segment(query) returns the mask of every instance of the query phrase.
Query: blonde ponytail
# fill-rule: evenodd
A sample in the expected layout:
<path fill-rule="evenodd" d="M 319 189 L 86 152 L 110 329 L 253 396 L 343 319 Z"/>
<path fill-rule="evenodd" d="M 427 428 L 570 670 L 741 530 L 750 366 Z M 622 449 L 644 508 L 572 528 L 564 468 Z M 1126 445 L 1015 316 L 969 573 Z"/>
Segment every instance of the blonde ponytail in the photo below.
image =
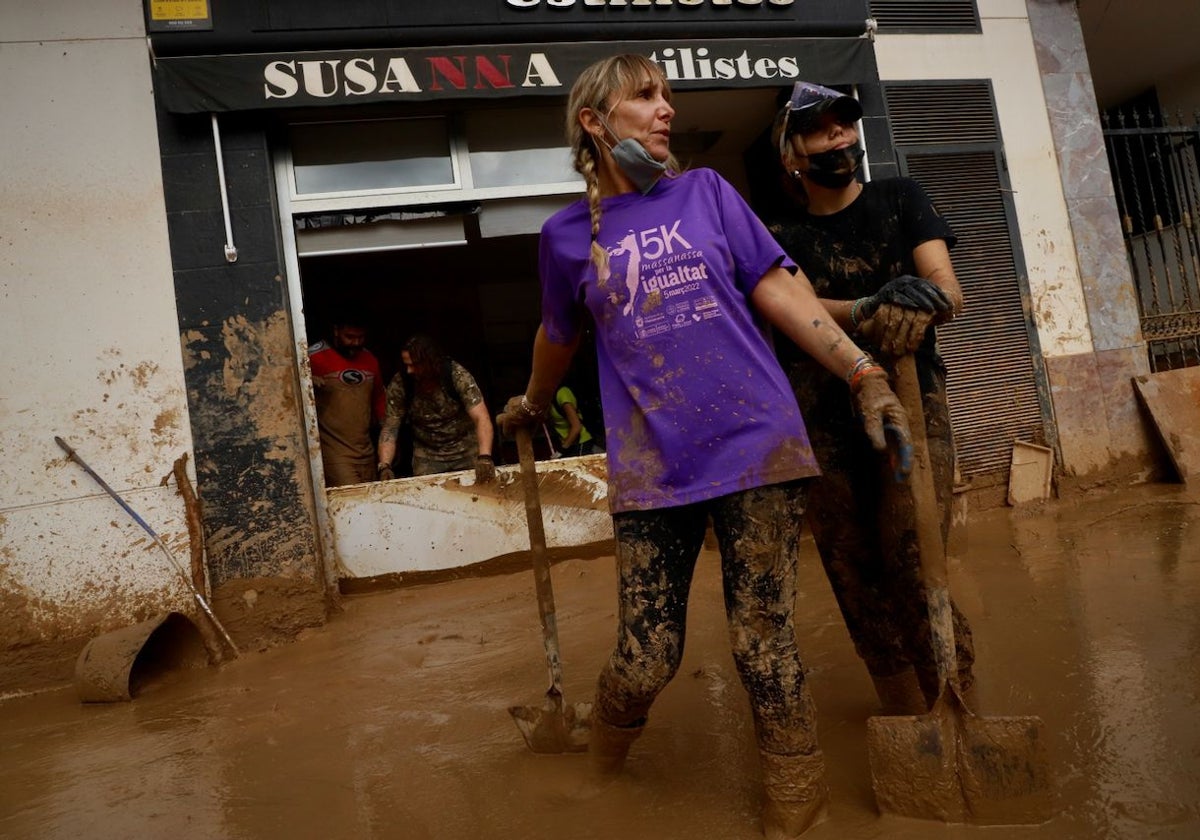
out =
<path fill-rule="evenodd" d="M 596 170 L 597 161 L 594 152 L 590 146 L 584 146 L 578 150 L 576 158 L 576 168 L 584 178 L 589 209 L 590 223 L 591 259 L 597 269 L 598 275 L 602 278 L 608 273 L 608 253 L 598 240 L 601 217 L 601 201 L 599 180 Z"/>

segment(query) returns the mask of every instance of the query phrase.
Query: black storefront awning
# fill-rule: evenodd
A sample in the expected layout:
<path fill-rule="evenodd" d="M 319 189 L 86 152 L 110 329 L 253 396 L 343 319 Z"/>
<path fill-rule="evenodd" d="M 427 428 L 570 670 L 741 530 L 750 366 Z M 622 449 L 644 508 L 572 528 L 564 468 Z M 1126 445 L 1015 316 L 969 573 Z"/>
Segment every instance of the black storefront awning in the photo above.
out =
<path fill-rule="evenodd" d="M 648 40 L 689 38 L 855 37 L 864 33 L 870 13 L 868 0 L 445 0 L 212 0 L 197 3 L 145 0 L 147 28 L 155 54 L 162 56 L 235 54 L 473 44 Z"/>
<path fill-rule="evenodd" d="M 597 59 L 618 53 L 631 52 L 645 54 L 661 65 L 675 90 L 690 90 L 785 85 L 797 79 L 818 79 L 825 84 L 846 84 L 876 81 L 878 76 L 872 43 L 864 38 L 720 39 L 676 39 L 656 41 L 514 44 L 169 57 L 158 58 L 153 66 L 157 95 L 167 110 L 177 113 L 217 112 L 373 103 L 566 95 L 579 72 Z"/>

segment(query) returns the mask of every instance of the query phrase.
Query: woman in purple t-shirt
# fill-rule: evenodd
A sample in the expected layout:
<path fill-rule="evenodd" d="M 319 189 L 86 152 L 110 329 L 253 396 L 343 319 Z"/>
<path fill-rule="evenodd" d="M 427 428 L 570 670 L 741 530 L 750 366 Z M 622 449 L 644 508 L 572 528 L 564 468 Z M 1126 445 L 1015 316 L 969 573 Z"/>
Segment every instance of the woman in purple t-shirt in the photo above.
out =
<path fill-rule="evenodd" d="M 809 284 L 731 186 L 710 169 L 678 173 L 669 149 L 672 108 L 669 86 L 655 63 L 628 54 L 599 61 L 580 74 L 567 105 L 567 134 L 588 194 L 544 223 L 540 243 L 542 323 L 534 342 L 532 375 L 524 396 L 512 398 L 498 421 L 505 432 L 539 422 L 579 343 L 587 316 L 594 319 L 619 580 L 618 643 L 599 678 L 589 746 L 592 767 L 602 779 L 616 775 L 655 698 L 674 675 L 682 658 L 689 587 L 710 516 L 720 550 L 729 628 L 737 668 L 751 700 L 766 789 L 764 829 L 769 838 L 796 837 L 822 816 L 827 797 L 810 693 L 804 679 L 793 628 L 798 534 L 808 480 L 818 472 L 797 403 L 764 333 L 768 323 L 848 383 L 848 390 L 876 446 L 883 450 L 885 421 L 907 436 L 906 418 L 881 369 L 849 339 L 821 305 Z"/>

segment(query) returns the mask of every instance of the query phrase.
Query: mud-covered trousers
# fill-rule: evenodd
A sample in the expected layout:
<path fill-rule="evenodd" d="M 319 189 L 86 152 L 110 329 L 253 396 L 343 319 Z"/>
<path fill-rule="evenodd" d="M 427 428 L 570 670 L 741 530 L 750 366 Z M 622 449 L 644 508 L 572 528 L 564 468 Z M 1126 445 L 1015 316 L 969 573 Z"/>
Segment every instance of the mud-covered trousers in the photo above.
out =
<path fill-rule="evenodd" d="M 322 459 L 326 486 L 331 487 L 377 481 L 376 460 L 373 455 L 366 457 L 343 454 L 332 447 L 322 449 Z"/>
<path fill-rule="evenodd" d="M 760 751 L 779 754 L 811 753 L 816 750 L 815 709 L 805 680 L 796 642 L 793 623 L 799 535 L 794 524 L 804 516 L 806 480 L 755 488 L 687 506 L 614 514 L 619 603 L 617 647 L 600 675 L 593 714 L 611 725 L 624 727 L 641 725 L 657 695 L 675 675 L 683 656 L 688 598 L 695 566 L 710 515 L 720 552 L 724 599 L 733 654 L 740 678 L 749 695 Z"/>
<path fill-rule="evenodd" d="M 824 417 L 805 414 L 805 421 L 823 474 L 809 485 L 808 519 L 826 572 L 853 642 L 873 677 L 888 677 L 914 666 L 926 698 L 935 697 L 939 687 L 931 640 L 926 598 L 919 570 L 920 559 L 910 493 L 890 477 L 886 462 L 873 451 L 859 424 L 850 417 Z M 944 541 L 948 537 L 952 504 L 954 449 L 944 375 L 940 360 L 919 360 L 918 367 L 927 433 L 927 440 Z M 974 646 L 968 621 L 952 602 L 960 687 L 966 691 L 973 683 Z"/>

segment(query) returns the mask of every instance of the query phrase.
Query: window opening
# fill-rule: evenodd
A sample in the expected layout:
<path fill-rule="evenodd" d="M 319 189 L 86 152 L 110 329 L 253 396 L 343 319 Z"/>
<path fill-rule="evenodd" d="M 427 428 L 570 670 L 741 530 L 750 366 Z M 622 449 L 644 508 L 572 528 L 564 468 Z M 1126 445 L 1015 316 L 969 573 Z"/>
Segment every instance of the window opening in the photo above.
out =
<path fill-rule="evenodd" d="M 459 186 L 459 176 L 451 130 L 443 117 L 384 120 L 292 124 L 289 134 L 296 196 L 440 188 L 450 189 Z"/>
<path fill-rule="evenodd" d="M 465 120 L 465 136 L 473 185 L 478 188 L 521 186 L 542 183 L 581 182 L 580 176 L 573 170 L 570 151 L 563 138 L 563 119 L 561 109 L 527 109 L 517 118 L 508 111 L 492 110 L 467 113 Z"/>
<path fill-rule="evenodd" d="M 331 313 L 350 300 L 367 314 L 367 347 L 378 357 L 385 383 L 399 371 L 401 346 L 415 332 L 427 332 L 476 379 L 492 417 L 527 383 L 534 336 L 540 321 L 540 289 L 537 272 L 538 233 L 544 219 L 583 194 L 583 180 L 573 169 L 564 138 L 562 106 L 494 108 L 438 116 L 293 124 L 284 135 L 301 146 L 280 149 L 281 207 L 295 235 L 295 267 L 308 345 L 328 336 Z M 752 138 L 774 118 L 776 88 L 679 94 L 675 149 L 686 166 L 716 168 L 737 187 L 747 183 L 741 155 Z M 567 380 L 584 410 L 584 422 L 598 438 L 603 432 L 594 349 L 585 340 Z M 442 148 L 456 164 L 454 187 L 443 174 L 419 184 L 411 168 L 395 167 L 384 187 L 363 173 L 398 159 L 409 161 L 443 160 Z M 415 134 L 407 129 L 421 124 L 443 126 L 447 135 L 426 129 L 416 152 L 394 153 Z M 411 475 L 411 447 L 402 434 L 395 476 Z M 497 463 L 514 463 L 516 450 L 497 438 Z M 295 170 L 313 167 L 304 177 Z"/>

